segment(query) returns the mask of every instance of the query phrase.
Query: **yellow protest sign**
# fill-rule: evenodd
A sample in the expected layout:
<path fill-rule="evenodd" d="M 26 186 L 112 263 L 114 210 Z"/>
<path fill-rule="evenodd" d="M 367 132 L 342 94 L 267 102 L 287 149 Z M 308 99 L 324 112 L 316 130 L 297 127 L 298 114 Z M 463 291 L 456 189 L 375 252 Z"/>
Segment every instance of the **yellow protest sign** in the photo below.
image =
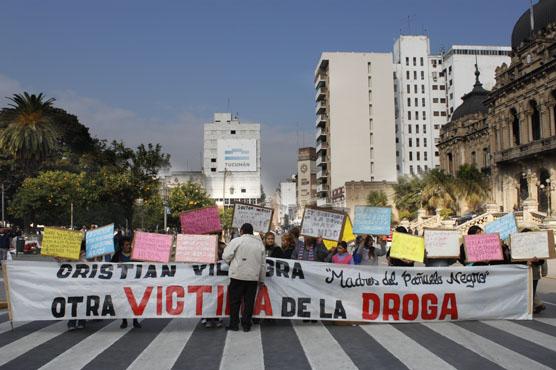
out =
<path fill-rule="evenodd" d="M 349 216 L 346 216 L 346 220 L 341 240 L 346 242 L 348 243 L 353 241 L 357 237 L 353 234 L 353 230 L 352 223 Z M 323 240 L 323 243 L 325 247 L 329 250 L 334 247 L 338 246 L 338 242 L 334 240 Z"/>
<path fill-rule="evenodd" d="M 392 244 L 390 250 L 390 257 L 409 260 L 417 262 L 423 262 L 424 258 L 425 246 L 424 238 L 415 236 L 403 233 L 395 232 L 393 233 Z"/>
<path fill-rule="evenodd" d="M 73 260 L 80 260 L 81 244 L 84 235 L 79 231 L 67 230 L 49 227 L 45 227 L 42 242 L 41 255 L 63 258 Z"/>

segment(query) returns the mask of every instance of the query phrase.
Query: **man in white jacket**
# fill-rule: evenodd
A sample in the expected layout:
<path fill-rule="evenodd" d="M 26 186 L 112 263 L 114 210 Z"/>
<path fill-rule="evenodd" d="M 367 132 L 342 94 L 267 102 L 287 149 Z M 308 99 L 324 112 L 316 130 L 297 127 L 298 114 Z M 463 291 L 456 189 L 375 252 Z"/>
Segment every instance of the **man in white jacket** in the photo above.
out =
<path fill-rule="evenodd" d="M 242 225 L 240 232 L 241 236 L 232 240 L 224 250 L 222 258 L 229 266 L 229 272 L 230 282 L 228 292 L 230 300 L 230 322 L 226 330 L 239 331 L 239 312 L 242 299 L 243 299 L 244 307 L 241 322 L 244 331 L 247 332 L 251 329 L 253 309 L 256 296 L 258 283 L 264 283 L 264 278 L 266 274 L 266 267 L 265 248 L 260 238 L 253 235 L 253 228 L 251 224 L 247 223 Z"/>

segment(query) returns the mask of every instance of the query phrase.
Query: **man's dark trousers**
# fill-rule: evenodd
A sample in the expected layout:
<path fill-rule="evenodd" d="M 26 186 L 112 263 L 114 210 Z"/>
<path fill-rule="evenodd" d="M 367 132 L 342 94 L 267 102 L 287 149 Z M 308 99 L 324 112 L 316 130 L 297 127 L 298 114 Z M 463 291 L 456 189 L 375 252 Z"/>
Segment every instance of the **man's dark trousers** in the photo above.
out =
<path fill-rule="evenodd" d="M 232 328 L 239 328 L 239 313 L 242 300 L 244 304 L 243 312 L 241 321 L 243 328 L 251 328 L 253 309 L 257 291 L 258 281 L 249 281 L 239 280 L 231 278 L 228 292 L 230 300 L 230 321 L 229 326 Z"/>

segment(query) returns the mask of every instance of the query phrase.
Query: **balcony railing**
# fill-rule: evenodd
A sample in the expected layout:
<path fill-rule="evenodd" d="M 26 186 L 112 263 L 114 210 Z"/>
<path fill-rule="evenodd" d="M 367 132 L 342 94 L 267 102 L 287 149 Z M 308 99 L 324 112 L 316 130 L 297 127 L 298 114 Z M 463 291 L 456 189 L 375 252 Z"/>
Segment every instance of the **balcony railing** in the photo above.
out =
<path fill-rule="evenodd" d="M 327 117 L 326 114 L 317 114 L 316 121 L 316 127 L 324 128 L 327 121 Z"/>
<path fill-rule="evenodd" d="M 328 143 L 324 142 L 319 142 L 316 147 L 316 152 L 319 153 L 323 154 L 328 148 Z"/>
<path fill-rule="evenodd" d="M 318 127 L 316 131 L 315 140 L 317 140 L 317 141 L 326 137 L 326 134 L 323 128 Z"/>
<path fill-rule="evenodd" d="M 317 193 L 319 193 L 328 192 L 329 188 L 327 184 L 320 184 L 318 185 L 317 186 Z"/>
<path fill-rule="evenodd" d="M 326 98 L 326 88 L 324 87 L 320 87 L 322 88 L 317 89 L 316 96 L 315 94 L 315 99 L 317 102 L 322 100 Z"/>
<path fill-rule="evenodd" d="M 317 179 L 326 179 L 328 175 L 327 172 L 328 171 L 324 171 L 321 169 L 319 169 L 316 174 Z"/>
<path fill-rule="evenodd" d="M 327 162 L 326 158 L 323 156 L 317 156 L 316 165 L 319 166 L 323 167 L 326 166 Z"/>
<path fill-rule="evenodd" d="M 501 162 L 510 161 L 527 158 L 538 154 L 556 150 L 556 135 L 551 137 L 542 139 L 518 146 L 504 150 L 495 154 L 494 158 L 497 163 Z"/>
<path fill-rule="evenodd" d="M 317 102 L 315 111 L 317 115 L 318 114 L 321 114 L 326 112 L 326 101 L 322 100 L 318 102 Z"/>

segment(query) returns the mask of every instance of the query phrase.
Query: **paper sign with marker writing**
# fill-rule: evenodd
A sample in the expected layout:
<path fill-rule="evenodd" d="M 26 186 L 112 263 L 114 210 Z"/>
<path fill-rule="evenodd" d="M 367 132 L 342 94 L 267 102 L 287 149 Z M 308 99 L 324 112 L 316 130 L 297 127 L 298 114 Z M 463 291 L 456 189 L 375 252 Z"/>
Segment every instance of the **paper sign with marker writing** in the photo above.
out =
<path fill-rule="evenodd" d="M 392 243 L 390 250 L 390 257 L 409 260 L 417 262 L 423 262 L 424 259 L 425 243 L 423 238 L 403 233 L 393 232 Z"/>
<path fill-rule="evenodd" d="M 491 234 L 464 235 L 464 244 L 467 262 L 499 261 L 504 259 L 499 235 L 496 233 Z"/>
<path fill-rule="evenodd" d="M 380 207 L 356 206 L 354 212 L 354 224 L 353 226 L 355 234 L 384 235 L 389 235 L 391 226 L 391 216 L 392 212 L 390 207 Z"/>
<path fill-rule="evenodd" d="M 460 253 L 460 234 L 458 231 L 450 230 L 433 230 L 427 229 L 424 233 L 425 246 L 428 258 L 458 258 Z"/>
<path fill-rule="evenodd" d="M 322 209 L 306 207 L 304 213 L 301 228 L 301 235 L 312 237 L 321 237 L 328 240 L 340 241 L 341 239 L 346 216 L 343 212 L 330 211 Z"/>
<path fill-rule="evenodd" d="M 535 256 L 539 259 L 547 259 L 556 258 L 556 253 L 554 249 L 554 237 L 551 229 L 550 231 L 541 231 L 512 234 L 510 238 L 511 254 L 512 260 L 524 261 L 533 259 Z"/>
<path fill-rule="evenodd" d="M 212 207 L 208 207 L 182 212 L 180 215 L 181 232 L 185 234 L 206 234 L 220 232 L 222 228 L 220 220 L 218 207 L 214 206 Z"/>
<path fill-rule="evenodd" d="M 248 223 L 253 226 L 254 231 L 267 233 L 270 229 L 273 213 L 273 209 L 241 203 L 235 203 L 234 207 L 232 223 L 232 227 L 240 229 L 243 224 Z"/>
<path fill-rule="evenodd" d="M 67 230 L 49 227 L 45 227 L 44 229 L 41 252 L 41 255 L 49 256 L 73 260 L 80 260 L 81 246 L 83 235 L 80 231 Z"/>
<path fill-rule="evenodd" d="M 346 218 L 343 231 L 341 240 L 346 242 L 349 243 L 355 240 L 357 238 L 356 237 L 353 232 L 352 225 L 350 218 L 347 214 Z M 323 239 L 323 243 L 325 247 L 329 250 L 334 247 L 337 247 L 339 241 L 335 241 Z"/>
<path fill-rule="evenodd" d="M 90 230 L 86 232 L 86 259 L 109 254 L 114 253 L 114 224 L 113 224 Z"/>
<path fill-rule="evenodd" d="M 139 261 L 164 262 L 163 263 L 169 262 L 173 239 L 172 235 L 152 233 L 137 231 L 134 236 L 133 243 L 133 249 L 131 258 L 134 260 Z"/>
<path fill-rule="evenodd" d="M 518 232 L 516 221 L 513 213 L 509 213 L 504 216 L 497 219 L 489 223 L 485 227 L 485 233 L 498 233 L 501 240 L 507 240 L 510 236 L 510 235 Z"/>
<path fill-rule="evenodd" d="M 216 263 L 218 259 L 218 239 L 217 235 L 203 235 L 181 234 L 177 234 L 175 261 L 178 262 L 201 263 Z"/>

